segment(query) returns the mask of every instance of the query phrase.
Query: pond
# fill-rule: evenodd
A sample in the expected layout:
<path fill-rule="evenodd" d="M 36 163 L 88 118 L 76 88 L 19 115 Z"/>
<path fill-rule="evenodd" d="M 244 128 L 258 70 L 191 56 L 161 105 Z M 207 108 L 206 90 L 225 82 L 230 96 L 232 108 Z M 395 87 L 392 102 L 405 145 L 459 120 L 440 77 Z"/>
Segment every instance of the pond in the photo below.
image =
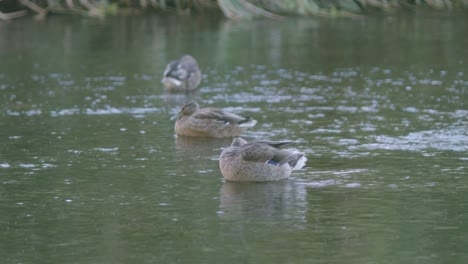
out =
<path fill-rule="evenodd" d="M 26 18 L 0 24 L 0 250 L 4 263 L 466 263 L 468 259 L 468 105 L 468 54 L 467 17 L 416 13 L 409 15 L 387 15 L 383 17 L 289 19 L 282 21 L 259 20 L 236 22 L 209 15 L 191 17 L 157 16 L 123 16 L 101 20 L 55 16 L 39 22 Z M 237 183 L 224 181 L 218 166 L 219 153 L 233 140 L 175 137 L 172 117 L 188 98 L 196 99 L 202 107 L 217 107 L 257 119 L 259 124 L 242 135 L 246 140 L 289 140 L 295 142 L 290 146 L 306 153 L 308 161 L 304 168 L 294 172 L 289 180 L 267 183 Z M 189 95 L 164 93 L 160 82 L 166 63 L 188 52 L 198 59 L 204 77 L 197 93 Z"/>

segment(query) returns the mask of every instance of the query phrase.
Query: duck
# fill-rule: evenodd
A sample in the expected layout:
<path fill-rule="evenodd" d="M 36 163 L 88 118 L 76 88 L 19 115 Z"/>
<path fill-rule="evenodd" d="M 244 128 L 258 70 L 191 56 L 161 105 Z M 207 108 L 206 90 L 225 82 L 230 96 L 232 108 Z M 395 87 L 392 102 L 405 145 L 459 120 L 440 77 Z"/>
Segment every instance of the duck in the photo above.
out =
<path fill-rule="evenodd" d="M 281 146 L 293 143 L 290 141 L 256 141 L 248 142 L 240 137 L 235 137 L 230 146 L 224 149 L 221 153 L 219 159 L 219 166 L 222 174 L 226 181 L 231 181 L 258 182 L 283 180 L 289 178 L 293 170 L 297 170 L 303 168 L 307 160 L 304 153 L 294 150 L 290 150 L 280 149 Z"/>
<path fill-rule="evenodd" d="M 202 77 L 198 64 L 194 57 L 190 55 L 186 54 L 181 57 L 180 59 L 169 62 L 163 74 L 163 77 L 161 81 L 163 84 L 165 91 L 169 92 L 176 91 L 183 91 L 188 92 L 193 91 L 197 88 L 201 81 Z"/>
<path fill-rule="evenodd" d="M 201 108 L 197 102 L 193 100 L 190 100 L 183 104 L 183 105 L 177 115 L 172 118 L 175 119 L 175 133 L 179 136 L 191 136 L 202 137 L 221 138 L 238 136 L 247 129 L 253 127 L 257 122 L 255 119 L 248 117 L 238 115 L 221 109 L 209 107 L 205 108 Z"/>

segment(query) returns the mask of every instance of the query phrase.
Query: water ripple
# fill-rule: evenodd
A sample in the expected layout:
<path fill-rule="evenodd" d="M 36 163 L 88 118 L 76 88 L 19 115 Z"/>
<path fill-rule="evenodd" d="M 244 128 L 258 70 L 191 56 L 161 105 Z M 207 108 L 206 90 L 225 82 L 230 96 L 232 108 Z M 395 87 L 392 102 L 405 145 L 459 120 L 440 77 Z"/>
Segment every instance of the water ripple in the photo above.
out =
<path fill-rule="evenodd" d="M 377 149 L 394 150 L 398 150 L 419 151 L 430 148 L 443 151 L 455 151 L 459 152 L 468 151 L 468 133 L 465 126 L 461 127 L 454 127 L 437 130 L 431 130 L 409 133 L 408 135 L 399 137 L 394 137 L 382 135 L 371 136 L 372 139 L 376 141 L 375 143 L 368 143 L 358 146 L 349 146 L 349 150 L 357 150 L 362 149 L 373 150 Z"/>

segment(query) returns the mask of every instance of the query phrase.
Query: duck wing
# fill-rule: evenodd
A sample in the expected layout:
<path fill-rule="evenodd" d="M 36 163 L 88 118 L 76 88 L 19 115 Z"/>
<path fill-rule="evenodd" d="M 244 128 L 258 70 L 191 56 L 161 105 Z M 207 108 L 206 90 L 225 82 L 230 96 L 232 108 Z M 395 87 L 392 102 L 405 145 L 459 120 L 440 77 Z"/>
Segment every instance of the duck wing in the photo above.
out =
<path fill-rule="evenodd" d="M 251 142 L 240 146 L 241 150 L 240 151 L 243 160 L 247 161 L 256 162 L 269 163 L 275 165 L 281 165 L 287 162 L 289 162 L 289 158 L 292 153 L 288 151 L 279 149 L 279 146 L 291 143 L 292 142 L 281 142 L 265 141 L 260 142 Z"/>
<path fill-rule="evenodd" d="M 174 78 L 179 80 L 183 80 L 190 79 L 190 77 L 198 71 L 198 67 L 196 64 L 190 63 L 183 63 L 179 61 L 172 61 L 167 65 L 165 70 L 164 73 L 164 77 L 169 77 Z"/>
<path fill-rule="evenodd" d="M 164 77 L 170 77 L 174 78 L 179 79 L 181 78 L 183 73 L 179 72 L 178 73 L 179 63 L 178 61 L 171 61 L 166 67 L 166 68 L 163 74 Z"/>
<path fill-rule="evenodd" d="M 257 143 L 267 144 L 268 145 L 275 148 L 280 148 L 281 146 L 293 143 L 292 141 L 254 141 Z M 254 143 L 253 141 L 252 143 Z"/>
<path fill-rule="evenodd" d="M 242 124 L 253 121 L 253 119 L 249 117 L 242 116 L 219 109 L 215 108 L 202 108 L 193 115 L 194 118 L 203 119 L 211 119 L 215 120 L 220 121 L 226 124 Z"/>

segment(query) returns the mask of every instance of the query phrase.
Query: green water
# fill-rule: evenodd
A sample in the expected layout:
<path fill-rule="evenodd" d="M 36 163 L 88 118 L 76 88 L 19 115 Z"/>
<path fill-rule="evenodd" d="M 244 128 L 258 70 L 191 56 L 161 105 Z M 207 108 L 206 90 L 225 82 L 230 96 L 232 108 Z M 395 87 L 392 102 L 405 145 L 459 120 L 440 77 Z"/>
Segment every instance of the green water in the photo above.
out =
<path fill-rule="evenodd" d="M 0 218 L 0 255 L 3 263 L 428 263 L 466 263 L 468 259 L 468 106 L 468 56 L 467 17 L 425 14 L 399 17 L 344 19 L 292 19 L 280 22 L 264 21 L 234 22 L 215 17 L 124 17 L 101 20 L 56 16 L 40 22 L 27 18 L 0 24 Z M 164 94 L 160 81 L 166 62 L 190 52 L 198 60 L 204 74 L 199 92 L 191 96 L 203 106 L 218 107 L 255 118 L 259 124 L 244 135 L 247 140 L 293 140 L 296 148 L 306 153 L 308 161 L 306 168 L 294 172 L 290 180 L 273 183 L 233 183 L 224 181 L 218 167 L 218 156 L 232 139 L 197 139 L 174 137 L 172 117 L 188 96 Z"/>

